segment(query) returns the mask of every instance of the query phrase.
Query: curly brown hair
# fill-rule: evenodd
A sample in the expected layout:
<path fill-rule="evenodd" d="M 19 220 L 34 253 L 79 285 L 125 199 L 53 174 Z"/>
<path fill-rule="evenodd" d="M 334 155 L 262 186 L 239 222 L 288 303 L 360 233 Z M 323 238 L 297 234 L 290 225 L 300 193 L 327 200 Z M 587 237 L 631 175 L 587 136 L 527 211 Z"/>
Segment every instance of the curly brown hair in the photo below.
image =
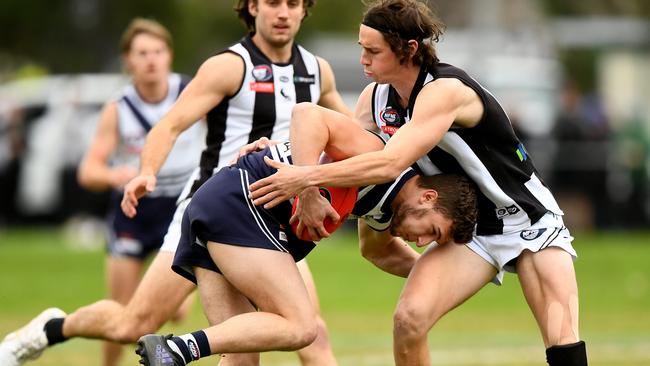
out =
<path fill-rule="evenodd" d="M 434 206 L 434 209 L 453 221 L 451 229 L 451 236 L 455 243 L 462 244 L 468 243 L 472 238 L 478 215 L 478 207 L 476 190 L 476 186 L 470 179 L 465 176 L 457 174 L 440 174 L 431 176 L 419 176 L 417 182 L 418 187 L 426 189 L 433 189 L 437 191 L 438 197 Z"/>
<path fill-rule="evenodd" d="M 433 43 L 438 42 L 445 29 L 445 25 L 430 8 L 426 1 L 408 0 L 375 0 L 366 3 L 367 9 L 363 17 L 362 23 L 381 32 L 393 51 L 400 60 L 400 64 L 404 64 L 410 60 L 415 65 L 434 66 L 438 61 Z M 418 48 L 415 54 L 411 56 L 411 49 L 408 44 L 410 40 L 418 41 Z"/>
<path fill-rule="evenodd" d="M 255 32 L 255 17 L 250 14 L 248 10 L 248 6 L 250 1 L 257 3 L 258 0 L 238 0 L 238 3 L 234 7 L 234 9 L 238 14 L 239 19 L 242 20 L 250 32 Z M 315 5 L 316 0 L 302 0 L 305 11 L 305 15 L 303 21 L 309 14 L 309 9 Z"/>

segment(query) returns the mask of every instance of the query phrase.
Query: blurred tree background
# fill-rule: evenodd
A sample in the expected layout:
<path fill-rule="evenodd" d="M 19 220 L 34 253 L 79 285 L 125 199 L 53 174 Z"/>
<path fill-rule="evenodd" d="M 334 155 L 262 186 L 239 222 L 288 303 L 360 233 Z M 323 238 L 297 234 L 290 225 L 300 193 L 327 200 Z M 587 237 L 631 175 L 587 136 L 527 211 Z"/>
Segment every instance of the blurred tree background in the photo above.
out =
<path fill-rule="evenodd" d="M 233 8 L 235 1 L 215 0 L 172 0 L 168 1 L 146 0 L 133 1 L 127 0 L 52 0 L 47 2 L 36 0 L 3 0 L 0 4 L 0 20 L 3 30 L 0 35 L 0 76 L 4 73 L 4 79 L 12 78 L 12 73 L 26 65 L 36 66 L 49 73 L 112 72 L 119 70 L 119 38 L 129 21 L 135 16 L 150 17 L 162 22 L 172 32 L 175 43 L 175 68 L 182 72 L 191 74 L 205 58 L 241 38 L 246 28 L 237 18 Z M 360 2 L 341 0 L 321 0 L 315 7 L 311 16 L 305 20 L 306 24 L 300 34 L 301 39 L 317 36 L 319 31 L 352 33 L 356 31 L 363 6 Z"/>

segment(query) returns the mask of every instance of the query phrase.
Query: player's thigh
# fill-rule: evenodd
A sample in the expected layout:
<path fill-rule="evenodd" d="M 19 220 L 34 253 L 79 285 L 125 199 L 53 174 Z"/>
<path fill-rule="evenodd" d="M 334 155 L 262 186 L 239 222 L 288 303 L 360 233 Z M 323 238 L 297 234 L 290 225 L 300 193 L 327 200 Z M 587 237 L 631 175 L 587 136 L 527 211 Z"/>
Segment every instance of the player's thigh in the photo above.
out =
<path fill-rule="evenodd" d="M 572 333 L 577 335 L 578 319 L 578 291 L 572 255 L 560 248 L 552 247 L 534 253 L 529 251 L 524 251 L 517 260 L 517 271 L 524 295 L 539 324 L 546 342 L 550 341 L 552 343 L 554 339 L 563 338 Z"/>
<path fill-rule="evenodd" d="M 408 278 L 400 298 L 396 317 L 402 312 L 418 317 L 425 324 L 430 326 L 446 313 L 461 304 L 487 284 L 496 275 L 496 269 L 482 258 L 464 245 L 452 244 L 430 247 L 423 253 L 414 266 Z"/>
<path fill-rule="evenodd" d="M 289 253 L 265 249 L 239 246 L 208 242 L 208 249 L 212 258 L 227 280 L 245 296 L 250 299 L 263 311 L 276 313 L 287 318 L 297 317 L 302 319 L 315 318 L 315 311 L 307 293 L 305 286 L 293 259 Z"/>
<path fill-rule="evenodd" d="M 146 321 L 158 327 L 171 318 L 188 295 L 194 290 L 195 286 L 189 281 L 175 273 L 171 269 L 174 253 L 166 251 L 159 251 L 148 268 L 136 291 L 126 307 L 126 312 L 125 316 L 133 318 L 138 321 Z"/>
<path fill-rule="evenodd" d="M 195 267 L 194 272 L 197 279 L 200 298 L 206 316 L 211 325 L 219 324 L 229 318 L 239 314 L 256 311 L 256 310 L 249 300 L 238 290 L 233 286 L 219 273 L 206 269 Z"/>

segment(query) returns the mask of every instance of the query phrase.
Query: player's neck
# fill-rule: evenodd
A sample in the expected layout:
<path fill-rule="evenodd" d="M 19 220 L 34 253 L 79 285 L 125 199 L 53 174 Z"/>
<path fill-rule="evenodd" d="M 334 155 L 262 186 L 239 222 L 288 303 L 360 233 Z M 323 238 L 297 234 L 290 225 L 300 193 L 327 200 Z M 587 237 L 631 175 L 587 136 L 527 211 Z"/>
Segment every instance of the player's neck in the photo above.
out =
<path fill-rule="evenodd" d="M 134 83 L 134 86 L 138 94 L 145 102 L 154 104 L 160 102 L 165 99 L 168 93 L 168 88 L 169 86 L 165 78 L 165 82 L 153 82 L 147 83 L 143 82 L 139 83 Z"/>
<path fill-rule="evenodd" d="M 410 65 L 402 67 L 397 74 L 393 81 L 390 83 L 397 92 L 400 98 L 399 102 L 402 107 L 408 107 L 409 99 L 412 91 L 418 78 L 420 71 L 420 67 L 415 65 L 410 64 Z"/>
<path fill-rule="evenodd" d="M 284 64 L 289 63 L 291 56 L 292 52 L 293 40 L 285 45 L 281 46 L 273 46 L 267 41 L 257 32 L 252 38 L 253 43 L 255 44 L 270 61 L 276 64 Z"/>

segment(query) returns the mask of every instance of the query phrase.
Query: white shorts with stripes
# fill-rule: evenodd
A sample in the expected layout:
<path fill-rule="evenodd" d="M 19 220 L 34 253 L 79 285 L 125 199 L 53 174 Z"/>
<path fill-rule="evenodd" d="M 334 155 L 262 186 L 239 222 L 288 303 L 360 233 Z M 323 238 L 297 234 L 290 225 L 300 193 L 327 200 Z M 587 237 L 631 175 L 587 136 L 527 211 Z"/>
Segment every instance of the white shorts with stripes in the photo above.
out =
<path fill-rule="evenodd" d="M 564 224 L 561 216 L 549 212 L 533 225 L 525 229 L 497 235 L 475 236 L 467 246 L 497 269 L 498 273 L 492 281 L 497 284 L 502 284 L 505 271 L 516 273 L 515 260 L 525 249 L 535 253 L 549 247 L 558 247 L 569 253 L 574 260 L 578 257 L 571 243 L 573 238 Z"/>

